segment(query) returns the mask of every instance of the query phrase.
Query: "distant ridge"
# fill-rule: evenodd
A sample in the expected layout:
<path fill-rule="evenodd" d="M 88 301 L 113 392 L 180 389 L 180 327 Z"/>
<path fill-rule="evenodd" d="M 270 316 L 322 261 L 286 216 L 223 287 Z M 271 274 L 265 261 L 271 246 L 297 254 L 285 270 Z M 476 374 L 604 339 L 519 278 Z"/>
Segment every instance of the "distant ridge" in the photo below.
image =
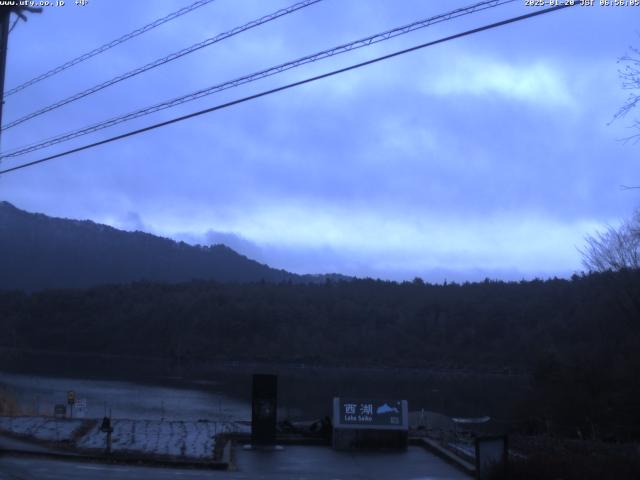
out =
<path fill-rule="evenodd" d="M 323 283 L 327 280 L 345 280 L 350 278 L 342 275 L 299 275 L 269 267 L 239 254 L 225 245 L 195 246 L 142 232 L 128 232 L 87 220 L 83 221 L 50 217 L 43 214 L 26 212 L 5 201 L 0 201 L 0 289 L 29 291 L 54 288 L 83 288 L 102 284 L 125 283 L 145 280 L 149 281 L 175 283 L 199 279 L 238 283 L 261 282 Z"/>

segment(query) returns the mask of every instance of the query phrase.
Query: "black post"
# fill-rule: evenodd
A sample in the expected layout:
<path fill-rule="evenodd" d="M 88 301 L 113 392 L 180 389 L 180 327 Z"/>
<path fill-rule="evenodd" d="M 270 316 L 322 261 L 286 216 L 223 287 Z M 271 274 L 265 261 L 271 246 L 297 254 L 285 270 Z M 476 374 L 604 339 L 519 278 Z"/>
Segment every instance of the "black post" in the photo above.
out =
<path fill-rule="evenodd" d="M 252 404 L 252 445 L 274 445 L 276 437 L 277 405 L 277 375 L 253 374 L 253 381 Z"/>
<path fill-rule="evenodd" d="M 111 417 L 104 416 L 101 427 L 101 431 L 107 434 L 106 441 L 107 442 L 106 447 L 106 454 L 109 455 L 111 454 L 111 444 L 112 446 L 111 436 L 113 429 L 111 422 Z"/>

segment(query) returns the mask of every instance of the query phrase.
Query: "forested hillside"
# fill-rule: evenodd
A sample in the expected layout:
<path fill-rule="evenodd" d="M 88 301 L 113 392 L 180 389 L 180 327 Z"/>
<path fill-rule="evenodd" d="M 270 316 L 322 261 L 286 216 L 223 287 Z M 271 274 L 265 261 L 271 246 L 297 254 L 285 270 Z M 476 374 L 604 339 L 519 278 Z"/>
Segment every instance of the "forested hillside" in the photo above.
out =
<path fill-rule="evenodd" d="M 217 359 L 287 361 L 350 366 L 434 366 L 458 369 L 529 372 L 534 381 L 528 413 L 536 417 L 555 416 L 562 422 L 589 422 L 605 425 L 640 425 L 636 404 L 640 392 L 640 271 L 624 271 L 559 279 L 510 283 L 489 281 L 469 284 L 430 285 L 418 280 L 401 284 L 369 280 L 327 282 L 322 285 L 285 283 L 221 284 L 210 282 L 193 282 L 174 285 L 152 283 L 106 286 L 84 290 L 54 290 L 35 293 L 5 292 L 0 294 L 0 344 L 14 348 L 167 357 L 186 366 Z"/>
<path fill-rule="evenodd" d="M 21 289 L 30 291 L 48 288 L 75 287 L 86 287 L 111 283 L 122 283 L 144 280 L 164 282 L 180 282 L 195 279 L 214 280 L 224 282 L 243 282 L 258 281 L 277 282 L 285 280 L 300 281 L 323 281 L 324 275 L 297 275 L 281 270 L 274 269 L 242 256 L 224 245 L 204 246 L 194 246 L 141 232 L 127 232 L 93 222 L 54 218 L 21 210 L 7 202 L 0 202 L 0 289 Z"/>

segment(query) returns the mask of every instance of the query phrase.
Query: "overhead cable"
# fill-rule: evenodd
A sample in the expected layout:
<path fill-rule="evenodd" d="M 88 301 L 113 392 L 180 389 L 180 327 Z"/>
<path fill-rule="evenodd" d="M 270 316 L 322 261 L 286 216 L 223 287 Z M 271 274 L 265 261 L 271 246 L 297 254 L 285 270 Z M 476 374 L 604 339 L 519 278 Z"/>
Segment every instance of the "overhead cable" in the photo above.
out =
<path fill-rule="evenodd" d="M 120 75 L 90 88 L 82 91 L 48 106 L 26 115 L 3 126 L 1 130 L 6 130 L 39 116 L 85 97 L 128 79 L 170 62 L 201 49 L 214 44 L 248 30 L 322 1 L 323 0 L 304 0 L 286 8 L 282 9 L 220 34 L 156 60 L 145 65 Z"/>
<path fill-rule="evenodd" d="M 87 60 L 112 48 L 172 20 L 214 1 L 215 0 L 199 0 L 188 6 L 180 9 L 118 38 L 64 63 L 9 90 L 4 93 L 5 98 L 39 82 L 57 74 L 77 64 Z"/>
<path fill-rule="evenodd" d="M 152 130 L 239 104 L 316 81 L 360 68 L 428 47 L 477 33 L 570 7 L 577 4 L 566 3 L 561 5 L 543 9 L 535 10 L 530 13 L 479 27 L 395 52 L 353 65 L 291 83 L 255 94 L 221 104 L 202 110 L 168 120 L 89 144 L 12 167 L 0 171 L 0 175 L 30 167 L 75 153 L 120 140 Z"/>
<path fill-rule="evenodd" d="M 268 77 L 303 65 L 321 60 L 360 48 L 365 47 L 439 23 L 513 2 L 517 0 L 487 0 L 467 7 L 460 8 L 446 13 L 434 16 L 383 32 L 325 50 L 225 82 L 150 106 L 73 131 L 58 135 L 45 140 L 0 154 L 0 159 L 19 156 L 91 133 L 153 113 L 177 106 L 219 92 Z"/>

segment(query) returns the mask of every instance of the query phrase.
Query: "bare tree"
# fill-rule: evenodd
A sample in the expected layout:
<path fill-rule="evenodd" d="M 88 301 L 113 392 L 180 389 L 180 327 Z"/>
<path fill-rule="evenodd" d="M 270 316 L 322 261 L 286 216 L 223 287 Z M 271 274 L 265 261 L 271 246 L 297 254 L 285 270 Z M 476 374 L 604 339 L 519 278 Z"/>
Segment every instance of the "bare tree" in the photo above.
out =
<path fill-rule="evenodd" d="M 586 237 L 586 247 L 581 252 L 583 259 L 583 264 L 588 271 L 601 271 L 631 269 L 640 269 L 640 210 L 638 208 L 630 219 L 617 228 L 609 227 L 606 231 L 597 233 L 593 236 Z"/>
<path fill-rule="evenodd" d="M 633 47 L 629 47 L 631 52 L 618 59 L 618 63 L 623 65 L 618 71 L 620 79 L 622 83 L 622 89 L 630 91 L 629 95 L 626 100 L 613 117 L 612 122 L 626 116 L 632 110 L 640 104 L 640 49 Z M 640 131 L 640 120 L 635 118 L 631 126 Z M 640 132 L 625 139 L 637 141 L 640 140 Z"/>
<path fill-rule="evenodd" d="M 583 257 L 583 264 L 588 271 L 601 271 L 631 269 L 640 269 L 640 209 L 636 209 L 630 220 L 625 222 L 618 228 L 608 227 L 606 231 L 587 236 L 585 249 L 580 251 Z M 640 105 L 640 48 L 629 47 L 631 52 L 618 59 L 618 63 L 623 65 L 618 71 L 623 89 L 630 91 L 626 100 L 613 117 L 612 122 L 626 116 L 631 111 Z M 640 120 L 635 118 L 630 127 L 640 131 Z M 640 141 L 640 132 L 623 139 L 627 140 Z M 640 186 L 623 186 L 622 189 L 638 189 Z"/>

